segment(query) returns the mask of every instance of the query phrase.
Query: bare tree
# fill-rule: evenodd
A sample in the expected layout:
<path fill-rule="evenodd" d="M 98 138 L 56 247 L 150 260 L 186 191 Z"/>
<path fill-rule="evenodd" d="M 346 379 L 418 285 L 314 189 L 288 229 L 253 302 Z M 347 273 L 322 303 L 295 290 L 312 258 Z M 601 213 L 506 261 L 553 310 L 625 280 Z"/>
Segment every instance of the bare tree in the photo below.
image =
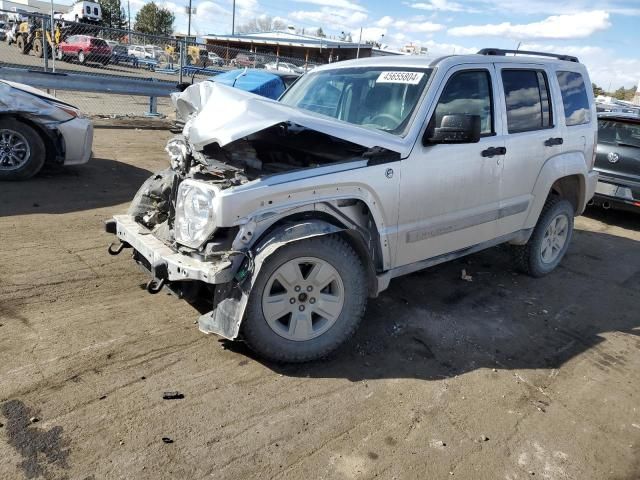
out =
<path fill-rule="evenodd" d="M 245 23 L 236 27 L 236 32 L 241 33 L 248 33 L 263 32 L 286 29 L 287 25 L 282 20 L 265 15 L 252 19 Z"/>

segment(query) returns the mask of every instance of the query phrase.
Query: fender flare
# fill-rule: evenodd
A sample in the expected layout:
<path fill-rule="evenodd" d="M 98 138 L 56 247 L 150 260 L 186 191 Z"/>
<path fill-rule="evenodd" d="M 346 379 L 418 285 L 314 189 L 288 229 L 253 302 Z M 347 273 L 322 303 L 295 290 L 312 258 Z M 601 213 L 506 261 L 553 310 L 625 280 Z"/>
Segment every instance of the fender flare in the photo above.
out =
<path fill-rule="evenodd" d="M 324 220 L 316 219 L 310 219 L 302 222 L 282 224 L 271 232 L 248 252 L 236 275 L 237 284 L 233 286 L 232 290 L 228 297 L 219 302 L 214 310 L 203 315 L 198 320 L 199 330 L 205 333 L 213 333 L 233 341 L 238 337 L 252 288 L 266 259 L 272 255 L 281 247 L 293 242 L 315 237 L 334 234 L 346 230 Z"/>
<path fill-rule="evenodd" d="M 525 222 L 524 228 L 534 228 L 554 183 L 561 178 L 576 175 L 580 178 L 581 197 L 579 203 L 583 208 L 586 203 L 584 197 L 586 180 L 588 173 L 584 157 L 581 153 L 575 152 L 570 152 L 555 156 L 547 161 L 542 168 L 535 183 L 533 191 L 534 198 Z M 575 212 L 578 214 L 582 212 Z"/>

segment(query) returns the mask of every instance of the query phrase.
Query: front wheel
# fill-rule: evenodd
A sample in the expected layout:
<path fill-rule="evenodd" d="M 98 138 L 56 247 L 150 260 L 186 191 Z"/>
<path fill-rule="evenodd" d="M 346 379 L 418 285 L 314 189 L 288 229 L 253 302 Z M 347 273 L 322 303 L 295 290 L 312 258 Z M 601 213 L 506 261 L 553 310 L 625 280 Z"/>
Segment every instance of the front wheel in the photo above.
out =
<path fill-rule="evenodd" d="M 297 241 L 281 247 L 266 260 L 251 291 L 242 330 L 243 338 L 252 350 L 270 360 L 282 362 L 304 362 L 324 357 L 336 349 L 354 333 L 364 313 L 367 297 L 366 277 L 363 265 L 355 251 L 340 237 L 333 235 Z"/>
<path fill-rule="evenodd" d="M 25 180 L 35 175 L 42 167 L 45 161 L 46 152 L 45 145 L 39 134 L 30 126 L 17 120 L 7 119 L 0 119 L 0 180 Z"/>
<path fill-rule="evenodd" d="M 567 200 L 553 196 L 547 200 L 532 234 L 527 244 L 520 246 L 514 246 L 514 252 L 517 267 L 522 271 L 534 277 L 541 277 L 553 271 L 558 265 L 566 253 L 572 237 L 574 222 L 574 210 L 572 204 Z"/>
<path fill-rule="evenodd" d="M 86 57 L 83 51 L 79 51 L 77 57 L 78 63 L 81 64 L 85 64 L 86 60 Z"/>

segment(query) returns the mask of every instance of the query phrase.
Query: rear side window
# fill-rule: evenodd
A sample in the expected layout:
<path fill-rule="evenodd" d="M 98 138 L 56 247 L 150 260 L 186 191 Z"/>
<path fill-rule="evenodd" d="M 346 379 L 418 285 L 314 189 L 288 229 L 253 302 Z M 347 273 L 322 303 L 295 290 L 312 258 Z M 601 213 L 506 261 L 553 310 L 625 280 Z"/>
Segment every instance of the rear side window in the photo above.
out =
<path fill-rule="evenodd" d="M 458 71 L 449 79 L 436 106 L 434 127 L 440 127 L 443 117 L 450 114 L 479 115 L 481 120 L 481 134 L 488 135 L 493 134 L 493 115 L 490 74 L 487 70 Z"/>
<path fill-rule="evenodd" d="M 543 71 L 518 69 L 519 70 L 502 70 L 502 78 L 506 102 L 508 133 L 514 133 L 543 129 L 552 127 L 553 123 L 549 89 L 546 75 Z"/>
<path fill-rule="evenodd" d="M 591 112 L 589 106 L 589 102 L 585 85 L 581 74 L 573 72 L 559 71 L 557 75 L 562 97 L 566 122 L 567 126 L 579 125 L 589 123 L 591 119 Z"/>

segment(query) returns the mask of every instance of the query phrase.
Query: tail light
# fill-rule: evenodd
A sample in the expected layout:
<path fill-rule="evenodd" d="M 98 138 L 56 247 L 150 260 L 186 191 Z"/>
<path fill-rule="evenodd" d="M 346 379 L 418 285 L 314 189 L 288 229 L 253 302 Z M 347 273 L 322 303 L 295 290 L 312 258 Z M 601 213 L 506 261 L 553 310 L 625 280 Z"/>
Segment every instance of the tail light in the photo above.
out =
<path fill-rule="evenodd" d="M 589 170 L 593 170 L 595 163 L 597 152 L 597 130 L 594 134 L 593 148 L 592 155 L 591 164 L 590 162 Z"/>

